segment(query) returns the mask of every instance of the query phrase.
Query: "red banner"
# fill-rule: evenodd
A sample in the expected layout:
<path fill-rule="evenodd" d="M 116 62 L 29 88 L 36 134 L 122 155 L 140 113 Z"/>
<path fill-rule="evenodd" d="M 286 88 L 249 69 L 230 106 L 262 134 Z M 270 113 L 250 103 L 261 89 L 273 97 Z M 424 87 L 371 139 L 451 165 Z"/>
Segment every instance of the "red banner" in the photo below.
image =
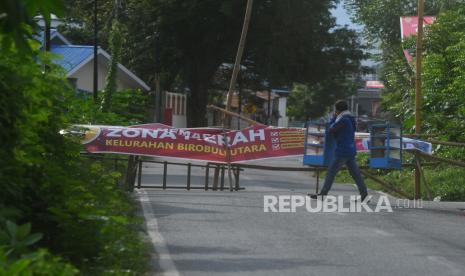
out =
<path fill-rule="evenodd" d="M 173 157 L 220 162 L 237 162 L 264 158 L 294 155 L 303 155 L 304 130 L 299 128 L 282 128 L 268 127 L 264 125 L 256 125 L 242 130 L 225 132 L 221 129 L 213 128 L 201 128 L 179 129 L 160 124 L 151 124 L 127 127 L 103 126 L 80 126 L 87 129 L 83 143 L 87 151 L 94 153 L 117 153 L 141 155 Z"/>

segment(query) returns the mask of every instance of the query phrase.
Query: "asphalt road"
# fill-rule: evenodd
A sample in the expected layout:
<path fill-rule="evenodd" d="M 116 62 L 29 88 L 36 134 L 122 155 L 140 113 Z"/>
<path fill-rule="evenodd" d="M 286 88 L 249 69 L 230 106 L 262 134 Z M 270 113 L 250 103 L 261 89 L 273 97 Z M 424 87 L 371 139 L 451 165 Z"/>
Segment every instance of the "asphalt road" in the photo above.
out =
<path fill-rule="evenodd" d="M 299 208 L 296 213 L 264 213 L 263 208 L 263 195 L 303 195 L 315 188 L 315 179 L 308 173 L 247 170 L 241 173 L 241 184 L 246 190 L 235 192 L 223 191 L 142 189 L 137 192 L 142 204 L 149 234 L 158 254 L 154 262 L 154 270 L 164 275 L 378 275 L 465 275 L 465 213 L 458 209 L 465 208 L 464 204 L 424 203 L 423 208 L 394 208 L 393 212 L 367 213 L 311 213 Z M 144 168 L 143 185 L 161 184 L 161 166 L 151 165 Z M 168 168 L 168 185 L 186 185 L 185 167 Z M 332 195 L 356 195 L 356 188 L 351 184 L 333 186 Z M 204 182 L 204 170 L 193 169 L 192 185 L 202 186 Z M 300 165 L 297 157 L 266 162 L 283 165 Z M 377 192 L 371 191 L 375 196 L 371 203 L 376 202 Z"/>

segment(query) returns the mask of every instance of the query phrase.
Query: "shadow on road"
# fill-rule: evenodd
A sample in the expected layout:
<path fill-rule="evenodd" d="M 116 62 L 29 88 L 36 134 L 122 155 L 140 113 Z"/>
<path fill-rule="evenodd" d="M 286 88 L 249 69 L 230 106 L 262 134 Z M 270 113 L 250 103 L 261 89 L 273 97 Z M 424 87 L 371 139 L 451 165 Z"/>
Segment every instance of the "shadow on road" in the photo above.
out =
<path fill-rule="evenodd" d="M 275 271 L 291 269 L 295 269 L 299 267 L 331 266 L 332 267 L 349 267 L 353 265 L 340 264 L 336 264 L 322 260 L 302 259 L 287 259 L 265 258 L 244 257 L 242 258 L 214 258 L 210 260 L 188 259 L 184 259 L 176 260 L 175 263 L 177 267 L 180 271 L 199 271 L 212 273 L 213 272 L 219 273 L 220 272 L 231 272 L 240 273 L 271 270 Z"/>

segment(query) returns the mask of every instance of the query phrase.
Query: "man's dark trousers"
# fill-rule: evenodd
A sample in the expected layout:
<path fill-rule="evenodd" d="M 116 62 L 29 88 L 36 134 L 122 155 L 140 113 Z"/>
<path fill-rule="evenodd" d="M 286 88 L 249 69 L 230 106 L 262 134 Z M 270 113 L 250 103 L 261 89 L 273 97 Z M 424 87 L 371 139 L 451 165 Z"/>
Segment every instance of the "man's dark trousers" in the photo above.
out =
<path fill-rule="evenodd" d="M 331 164 L 328 168 L 327 173 L 322 190 L 321 190 L 320 194 L 327 195 L 333 183 L 335 177 L 337 173 L 342 167 L 345 163 L 348 169 L 350 174 L 355 181 L 359 191 L 362 198 L 367 195 L 367 190 L 354 156 L 354 157 L 335 157 Z"/>

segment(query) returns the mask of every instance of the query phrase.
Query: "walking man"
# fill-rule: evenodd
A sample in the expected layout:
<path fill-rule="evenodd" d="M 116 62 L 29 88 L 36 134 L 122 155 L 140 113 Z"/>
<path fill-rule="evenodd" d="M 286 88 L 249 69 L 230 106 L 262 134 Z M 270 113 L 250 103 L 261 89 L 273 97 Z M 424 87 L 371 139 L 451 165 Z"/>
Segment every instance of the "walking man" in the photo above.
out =
<path fill-rule="evenodd" d="M 355 159 L 356 154 L 355 137 L 356 124 L 354 116 L 348 111 L 348 105 L 346 101 L 340 100 L 335 103 L 335 112 L 330 122 L 329 133 L 334 136 L 336 143 L 335 156 L 328 168 L 323 187 L 319 194 L 312 194 L 309 196 L 313 199 L 317 199 L 319 197 L 323 198 L 330 190 L 337 172 L 341 169 L 343 165 L 346 165 L 359 190 L 362 203 L 368 195 L 366 187 Z"/>

